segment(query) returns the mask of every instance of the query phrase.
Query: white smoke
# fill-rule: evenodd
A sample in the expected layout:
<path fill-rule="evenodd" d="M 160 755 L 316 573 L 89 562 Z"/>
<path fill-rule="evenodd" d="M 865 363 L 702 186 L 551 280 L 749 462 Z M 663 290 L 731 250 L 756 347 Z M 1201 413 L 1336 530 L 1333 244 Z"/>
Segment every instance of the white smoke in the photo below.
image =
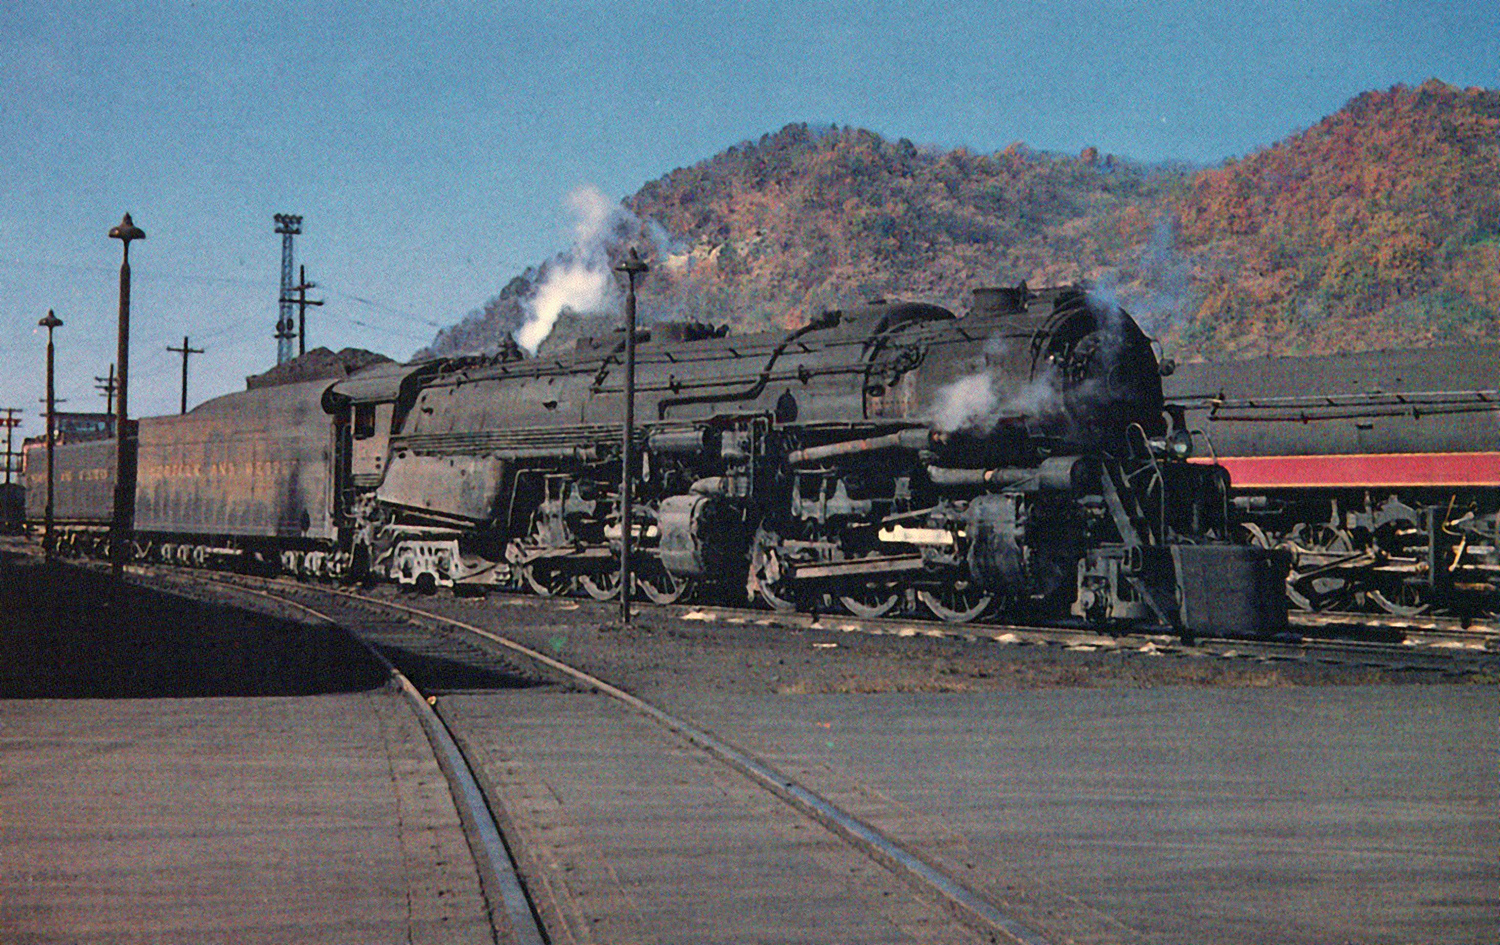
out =
<path fill-rule="evenodd" d="M 998 421 L 997 408 L 1000 402 L 995 390 L 995 378 L 988 372 L 966 375 L 936 391 L 931 418 L 932 425 L 942 432 L 949 433 L 960 430 L 984 427 L 986 419 L 996 416 L 997 420 L 988 423 L 989 429 Z"/>
<path fill-rule="evenodd" d="M 641 223 L 633 213 L 591 184 L 574 189 L 567 197 L 567 206 L 574 220 L 574 244 L 568 252 L 558 254 L 542 268 L 541 278 L 521 304 L 527 318 L 513 336 L 518 345 L 533 354 L 551 332 L 561 312 L 566 309 L 582 312 L 612 310 L 618 307 L 623 292 L 610 264 L 609 248 L 630 233 L 639 231 Z"/>
<path fill-rule="evenodd" d="M 964 430 L 985 436 L 1004 420 L 1038 421 L 1048 418 L 1064 409 L 1062 394 L 1055 382 L 1055 373 L 1050 363 L 1032 379 L 1019 387 L 1008 386 L 998 367 L 977 371 L 959 378 L 935 392 L 929 423 L 941 432 L 950 433 Z"/>

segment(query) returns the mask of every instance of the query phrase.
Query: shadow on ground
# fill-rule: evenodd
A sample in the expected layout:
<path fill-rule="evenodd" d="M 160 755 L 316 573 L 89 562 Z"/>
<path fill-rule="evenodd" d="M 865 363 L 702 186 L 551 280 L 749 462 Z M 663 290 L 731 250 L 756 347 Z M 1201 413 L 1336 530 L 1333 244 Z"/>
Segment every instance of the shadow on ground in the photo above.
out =
<path fill-rule="evenodd" d="M 440 654 L 417 652 L 405 647 L 377 643 L 377 648 L 425 694 L 440 695 L 473 690 L 508 689 L 527 688 L 550 685 L 545 680 L 517 671 L 496 669 L 489 659 L 483 664 Z"/>
<path fill-rule="evenodd" d="M 146 698 L 228 696 L 292 696 L 361 691 L 382 685 L 385 671 L 364 647 L 339 628 L 304 625 L 226 606 L 189 600 L 129 584 L 117 584 L 110 576 L 65 565 L 48 565 L 16 553 L 0 553 L 0 699 L 37 698 Z"/>

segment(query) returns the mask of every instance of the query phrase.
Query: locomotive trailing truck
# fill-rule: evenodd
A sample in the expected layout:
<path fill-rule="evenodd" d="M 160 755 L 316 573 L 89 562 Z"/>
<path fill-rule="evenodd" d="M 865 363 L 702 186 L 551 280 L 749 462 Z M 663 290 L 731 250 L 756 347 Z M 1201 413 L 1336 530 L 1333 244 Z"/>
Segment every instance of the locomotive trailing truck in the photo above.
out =
<path fill-rule="evenodd" d="M 229 394 L 180 417 L 139 420 L 134 522 L 136 551 L 149 557 L 194 563 L 249 562 L 329 578 L 383 578 L 422 588 L 522 587 L 546 596 L 578 591 L 602 599 L 619 594 L 618 547 L 627 527 L 638 553 L 634 591 L 662 604 L 698 594 L 874 616 L 920 608 L 954 623 L 992 614 L 1096 624 L 1165 625 L 1186 633 L 1272 633 L 1285 624 L 1286 553 L 1231 541 L 1228 475 L 1218 465 L 1188 462 L 1192 437 L 1164 408 L 1159 366 L 1149 341 L 1127 314 L 1075 287 L 1032 290 L 1022 286 L 978 290 L 965 318 L 935 305 L 886 301 L 820 315 L 796 330 L 734 337 L 703 324 L 657 324 L 637 337 L 635 510 L 629 523 L 620 520 L 624 335 L 584 339 L 566 356 L 524 357 L 514 348 L 495 356 L 372 366 L 347 377 Z M 73 548 L 97 542 L 107 517 L 82 507 L 58 514 Z M 69 471 L 75 455 L 58 450 L 60 473 L 112 480 L 113 470 Z M 34 485 L 45 465 L 28 466 Z"/>

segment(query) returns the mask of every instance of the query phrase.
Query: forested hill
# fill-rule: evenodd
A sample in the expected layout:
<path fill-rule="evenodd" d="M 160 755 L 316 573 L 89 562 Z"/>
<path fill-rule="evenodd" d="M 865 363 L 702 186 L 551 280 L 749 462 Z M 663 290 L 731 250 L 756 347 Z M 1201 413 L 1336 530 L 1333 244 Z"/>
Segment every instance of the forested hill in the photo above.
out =
<path fill-rule="evenodd" d="M 1143 165 L 1087 149 L 1079 155 L 1041 154 L 1018 144 L 992 154 L 937 150 L 859 130 L 793 125 L 646 184 L 601 231 L 601 247 L 561 254 L 514 279 L 499 296 L 434 341 L 433 353 L 488 348 L 534 314 L 543 289 L 592 265 L 602 270 L 629 244 L 644 246 L 654 267 L 641 289 L 643 317 L 693 317 L 746 329 L 800 323 L 818 311 L 876 297 L 916 298 L 962 308 L 972 286 L 1020 282 L 1038 285 L 1086 279 L 1111 293 L 1180 355 L 1347 350 L 1500 338 L 1500 92 L 1429 83 L 1363 94 L 1320 123 L 1261 151 L 1212 169 Z M 549 347 L 597 329 L 565 309 Z M 581 308 L 610 306 L 613 283 L 600 282 L 603 294 Z"/>

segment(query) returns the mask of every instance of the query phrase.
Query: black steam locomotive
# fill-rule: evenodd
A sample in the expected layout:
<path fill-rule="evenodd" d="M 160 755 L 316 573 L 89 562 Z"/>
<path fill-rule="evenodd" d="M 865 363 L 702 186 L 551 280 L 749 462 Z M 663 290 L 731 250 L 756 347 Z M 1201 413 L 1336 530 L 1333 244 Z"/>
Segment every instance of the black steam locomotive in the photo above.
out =
<path fill-rule="evenodd" d="M 1166 382 L 1169 407 L 1180 410 L 1235 481 L 1239 517 L 1256 544 L 1283 548 L 1293 555 L 1288 597 L 1299 607 L 1311 610 L 1369 609 L 1412 616 L 1438 607 L 1461 614 L 1500 612 L 1500 344 L 1462 347 L 1248 360 L 1184 365 Z"/>
<path fill-rule="evenodd" d="M 798 330 L 736 337 L 700 324 L 659 324 L 642 334 L 637 349 L 637 504 L 630 523 L 620 517 L 624 335 L 580 340 L 569 356 L 525 358 L 513 350 L 498 356 L 370 367 L 341 380 L 289 384 L 220 397 L 183 416 L 139 420 L 135 467 L 134 550 L 147 557 L 201 565 L 232 561 L 333 578 L 381 577 L 422 588 L 512 586 L 550 595 L 579 591 L 603 599 L 620 593 L 616 554 L 626 527 L 641 552 L 634 590 L 659 603 L 696 593 L 759 599 L 773 608 L 838 607 L 866 617 L 919 608 L 956 623 L 988 614 L 1171 626 L 1185 633 L 1273 632 L 1286 621 L 1284 553 L 1231 542 L 1227 473 L 1218 465 L 1187 462 L 1192 438 L 1164 410 L 1160 371 L 1149 341 L 1126 314 L 1074 287 L 1032 291 L 1022 287 L 977 290 L 966 317 L 926 304 L 888 302 L 825 313 Z M 102 543 L 113 481 L 112 453 L 96 443 L 58 449 L 63 546 L 83 551 Z M 33 457 L 27 467 L 34 497 L 46 468 Z"/>

